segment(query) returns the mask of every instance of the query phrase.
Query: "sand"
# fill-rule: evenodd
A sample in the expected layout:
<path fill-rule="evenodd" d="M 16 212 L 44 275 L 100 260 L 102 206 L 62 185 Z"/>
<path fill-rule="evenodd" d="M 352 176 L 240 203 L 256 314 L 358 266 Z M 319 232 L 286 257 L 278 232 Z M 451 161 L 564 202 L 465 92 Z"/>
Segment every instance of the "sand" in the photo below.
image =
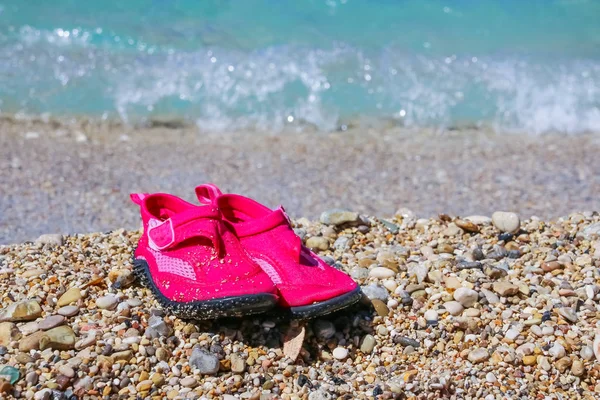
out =
<path fill-rule="evenodd" d="M 137 209 L 128 199 L 128 193 L 165 191 L 193 200 L 193 187 L 204 182 L 213 182 L 224 190 L 246 194 L 273 207 L 282 204 L 292 216 L 316 219 L 323 210 L 340 207 L 371 215 L 392 216 L 399 207 L 409 208 L 419 216 L 485 214 L 498 210 L 516 211 L 521 215 L 554 218 L 575 211 L 598 209 L 597 197 L 600 193 L 600 139 L 599 135 L 559 136 L 508 135 L 475 130 L 437 132 L 404 128 L 358 128 L 336 133 L 292 132 L 273 134 L 258 132 L 210 134 L 199 132 L 196 127 L 130 127 L 119 124 L 70 121 L 18 120 L 11 116 L 0 119 L 0 243 L 19 243 L 45 233 L 80 233 L 139 227 Z"/>

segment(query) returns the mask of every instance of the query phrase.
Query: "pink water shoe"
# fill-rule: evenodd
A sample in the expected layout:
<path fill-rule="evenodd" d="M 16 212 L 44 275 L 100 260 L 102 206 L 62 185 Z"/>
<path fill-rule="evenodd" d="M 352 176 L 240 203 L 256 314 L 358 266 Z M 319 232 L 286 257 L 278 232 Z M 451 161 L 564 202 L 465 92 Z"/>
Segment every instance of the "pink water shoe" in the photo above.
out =
<path fill-rule="evenodd" d="M 200 203 L 218 208 L 223 219 L 239 239 L 241 244 L 251 257 L 268 275 L 277 287 L 280 296 L 279 305 L 289 309 L 294 318 L 304 319 L 325 315 L 349 306 L 360 300 L 362 294 L 357 284 L 346 274 L 329 265 L 303 245 L 301 238 L 296 235 L 283 208 L 272 210 L 252 199 L 235 194 L 222 194 L 217 186 L 210 184 L 196 187 L 196 194 Z"/>
<path fill-rule="evenodd" d="M 165 309 L 182 318 L 204 319 L 260 313 L 271 309 L 278 301 L 277 290 L 267 274 L 249 258 L 232 231 L 222 222 L 219 210 L 213 205 L 198 207 L 172 195 L 158 193 L 149 195 L 141 194 L 131 194 L 132 201 L 139 205 L 143 224 L 143 232 L 134 255 L 134 272 L 153 293 Z"/>

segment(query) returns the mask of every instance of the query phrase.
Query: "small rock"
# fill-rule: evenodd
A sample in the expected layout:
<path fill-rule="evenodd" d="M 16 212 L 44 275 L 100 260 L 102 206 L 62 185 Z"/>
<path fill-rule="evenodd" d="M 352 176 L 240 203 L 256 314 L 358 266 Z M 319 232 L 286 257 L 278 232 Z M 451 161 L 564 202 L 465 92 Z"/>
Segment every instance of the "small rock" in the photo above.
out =
<path fill-rule="evenodd" d="M 19 350 L 25 352 L 36 349 L 39 349 L 40 344 L 40 340 L 45 333 L 46 332 L 39 331 L 27 336 L 26 336 L 19 341 Z"/>
<path fill-rule="evenodd" d="M 75 306 L 66 306 L 59 308 L 57 311 L 58 314 L 67 317 L 71 317 L 77 315 L 79 311 L 79 307 Z"/>
<path fill-rule="evenodd" d="M 454 293 L 454 299 L 459 302 L 462 306 L 467 308 L 473 306 L 477 302 L 478 298 L 478 293 L 471 289 L 464 287 L 459 287 Z"/>
<path fill-rule="evenodd" d="M 57 304 L 58 307 L 62 307 L 78 301 L 79 300 L 83 297 L 80 289 L 75 287 L 69 289 L 58 299 Z"/>
<path fill-rule="evenodd" d="M 0 325 L 0 346 L 9 346 L 11 342 L 21 339 L 21 333 L 14 323 L 10 322 L 2 322 Z"/>
<path fill-rule="evenodd" d="M 108 277 L 111 282 L 113 287 L 117 289 L 124 289 L 130 286 L 135 280 L 135 276 L 130 269 L 116 269 L 110 271 Z"/>
<path fill-rule="evenodd" d="M 576 323 L 578 318 L 576 313 L 575 310 L 569 307 L 562 307 L 558 309 L 558 313 L 568 321 L 572 323 Z"/>
<path fill-rule="evenodd" d="M 373 278 L 379 279 L 383 279 L 390 278 L 394 277 L 396 274 L 393 270 L 383 267 L 375 267 L 369 271 L 369 276 Z"/>
<path fill-rule="evenodd" d="M 148 326 L 145 331 L 145 336 L 152 339 L 163 337 L 167 337 L 171 335 L 173 331 L 171 327 L 165 322 L 164 318 L 157 315 L 152 315 L 148 321 Z"/>
<path fill-rule="evenodd" d="M 192 352 L 192 354 L 189 359 L 189 363 L 191 368 L 199 370 L 200 374 L 207 375 L 213 375 L 217 373 L 220 365 L 219 360 L 217 356 L 211 353 L 206 350 L 199 347 L 195 347 Z"/>
<path fill-rule="evenodd" d="M 101 309 L 112 310 L 116 307 L 119 300 L 116 296 L 112 295 L 108 294 L 110 295 L 103 296 L 96 299 L 96 306 Z"/>
<path fill-rule="evenodd" d="M 444 307 L 451 315 L 455 316 L 459 315 L 463 312 L 464 308 L 458 301 L 452 301 L 444 303 Z"/>
<path fill-rule="evenodd" d="M 541 265 L 542 270 L 546 272 L 551 272 L 557 269 L 562 268 L 563 268 L 563 265 L 560 263 L 556 261 L 553 261 L 549 262 L 543 262 Z"/>
<path fill-rule="evenodd" d="M 336 331 L 335 327 L 333 323 L 326 320 L 320 319 L 313 322 L 313 330 L 317 338 L 325 340 L 332 338 L 335 335 Z"/>
<path fill-rule="evenodd" d="M 524 356 L 522 361 L 524 365 L 535 365 L 537 362 L 537 356 L 533 355 L 527 355 L 529 356 Z"/>
<path fill-rule="evenodd" d="M 506 281 L 502 281 L 498 282 L 493 283 L 493 290 L 501 296 L 503 297 L 507 297 L 516 295 L 519 291 L 519 287 L 518 286 Z"/>
<path fill-rule="evenodd" d="M 246 368 L 246 360 L 238 354 L 236 353 L 235 353 L 231 355 L 231 372 L 236 373 L 240 374 L 245 372 Z"/>
<path fill-rule="evenodd" d="M 479 232 L 480 230 L 479 226 L 474 223 L 474 222 L 466 220 L 456 219 L 454 222 L 458 227 L 468 232 L 475 233 Z"/>
<path fill-rule="evenodd" d="M 378 299 L 372 299 L 371 302 L 376 312 L 379 316 L 385 317 L 389 315 L 389 310 L 385 302 L 382 301 Z"/>
<path fill-rule="evenodd" d="M 65 377 L 73 378 L 75 375 L 75 371 L 70 366 L 66 365 L 63 365 L 57 369 L 60 374 L 67 376 Z"/>
<path fill-rule="evenodd" d="M 323 212 L 320 217 L 320 222 L 326 225 L 332 225 L 337 226 L 342 225 L 348 223 L 355 223 L 359 221 L 359 214 L 355 212 L 352 212 L 339 209 L 336 209 Z"/>
<path fill-rule="evenodd" d="M 363 338 L 360 348 L 361 351 L 366 354 L 370 354 L 373 350 L 375 346 L 376 342 L 374 337 L 372 335 L 368 334 Z"/>
<path fill-rule="evenodd" d="M 367 268 L 357 267 L 353 267 L 350 271 L 350 276 L 355 280 L 363 280 L 369 276 L 369 271 Z"/>
<path fill-rule="evenodd" d="M 138 392 L 149 392 L 153 385 L 154 384 L 152 380 L 145 380 L 140 382 L 137 384 L 136 389 Z"/>
<path fill-rule="evenodd" d="M 60 234 L 44 234 L 40 236 L 35 240 L 35 243 L 40 244 L 45 244 L 57 246 L 61 246 L 64 242 L 63 240 L 63 236 Z"/>
<path fill-rule="evenodd" d="M 479 348 L 478 349 L 472 350 L 468 355 L 468 359 L 471 363 L 475 364 L 480 363 L 487 360 L 490 356 L 486 348 Z"/>
<path fill-rule="evenodd" d="M 556 359 L 558 359 L 562 358 L 566 356 L 566 351 L 564 347 L 560 343 L 556 342 L 548 351 L 549 354 Z"/>
<path fill-rule="evenodd" d="M 376 284 L 369 284 L 371 285 L 361 287 L 362 292 L 371 300 L 376 299 L 383 301 L 387 301 L 388 297 L 388 291 L 383 287 Z"/>
<path fill-rule="evenodd" d="M 411 346 L 416 349 L 420 347 L 420 342 L 414 339 L 399 335 L 394 337 L 394 342 L 399 344 L 405 347 Z"/>
<path fill-rule="evenodd" d="M 306 242 L 306 246 L 312 250 L 319 251 L 324 251 L 329 249 L 329 241 L 325 237 L 319 236 L 311 236 Z"/>
<path fill-rule="evenodd" d="M 39 378 L 38 372 L 32 371 L 26 374 L 25 381 L 27 382 L 28 386 L 33 386 L 37 385 Z"/>
<path fill-rule="evenodd" d="M 346 348 L 340 347 L 338 347 L 334 349 L 332 354 L 335 359 L 341 360 L 345 359 L 348 355 L 348 351 Z"/>
<path fill-rule="evenodd" d="M 8 321 L 13 322 L 27 321 L 31 321 L 36 319 L 41 316 L 42 310 L 38 302 L 34 300 L 26 300 L 14 303 L 13 303 L 0 312 L 0 322 Z"/>
<path fill-rule="evenodd" d="M 63 324 L 66 320 L 65 316 L 59 315 L 55 315 L 47 317 L 38 324 L 39 329 L 44 330 L 48 330 L 54 328 Z"/>
<path fill-rule="evenodd" d="M 430 309 L 431 310 L 427 310 L 424 314 L 424 318 L 425 318 L 427 322 L 433 322 L 437 323 L 438 319 L 438 312 Z"/>
<path fill-rule="evenodd" d="M 585 360 L 590 360 L 594 357 L 594 353 L 592 348 L 588 346 L 583 346 L 580 352 L 580 356 Z"/>
<path fill-rule="evenodd" d="M 57 350 L 68 350 L 73 349 L 75 345 L 76 339 L 75 335 L 71 327 L 67 326 L 60 326 L 42 333 L 39 342 L 40 349 L 43 350 L 47 348 L 51 348 Z"/>
<path fill-rule="evenodd" d="M 199 384 L 198 383 L 196 379 L 192 377 L 186 377 L 180 381 L 181 386 L 191 388 L 195 387 Z"/>
<path fill-rule="evenodd" d="M 571 372 L 572 372 L 574 376 L 579 376 L 583 375 L 584 371 L 584 365 L 580 360 L 576 359 L 573 363 L 571 367 Z"/>
<path fill-rule="evenodd" d="M 520 226 L 520 220 L 517 214 L 510 212 L 505 212 L 499 211 L 492 214 L 492 222 L 496 228 L 503 232 L 514 233 L 519 230 Z"/>
<path fill-rule="evenodd" d="M 600 222 L 599 222 L 591 224 L 583 229 L 582 234 L 585 239 L 590 240 L 594 238 L 594 237 L 599 238 L 600 238 Z"/>

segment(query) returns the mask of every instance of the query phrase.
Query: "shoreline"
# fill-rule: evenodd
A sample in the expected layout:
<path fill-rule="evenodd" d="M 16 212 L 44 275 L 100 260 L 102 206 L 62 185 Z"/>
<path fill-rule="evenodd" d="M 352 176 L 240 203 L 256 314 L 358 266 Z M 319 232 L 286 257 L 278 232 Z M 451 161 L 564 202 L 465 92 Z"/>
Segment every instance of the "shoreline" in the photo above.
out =
<path fill-rule="evenodd" d="M 471 130 L 441 132 L 403 128 L 352 130 L 344 132 L 320 133 L 316 132 L 275 134 L 266 132 L 206 134 L 193 129 L 145 128 L 81 121 L 71 124 L 54 121 L 1 119 L 0 124 L 0 169 L 4 171 L 0 186 L 0 243 L 15 243 L 34 239 L 41 234 L 107 231 L 120 228 L 132 229 L 139 226 L 138 212 L 127 196 L 130 192 L 168 191 L 193 202 L 193 187 L 204 182 L 213 182 L 224 190 L 245 194 L 274 208 L 281 203 L 292 216 L 316 219 L 324 209 L 347 208 L 367 215 L 392 216 L 398 208 L 408 208 L 423 218 L 445 213 L 452 215 L 489 214 L 497 210 L 515 211 L 524 216 L 555 218 L 575 211 L 599 209 L 596 195 L 600 192 L 600 158 L 600 135 L 557 136 L 500 135 L 489 131 Z"/>

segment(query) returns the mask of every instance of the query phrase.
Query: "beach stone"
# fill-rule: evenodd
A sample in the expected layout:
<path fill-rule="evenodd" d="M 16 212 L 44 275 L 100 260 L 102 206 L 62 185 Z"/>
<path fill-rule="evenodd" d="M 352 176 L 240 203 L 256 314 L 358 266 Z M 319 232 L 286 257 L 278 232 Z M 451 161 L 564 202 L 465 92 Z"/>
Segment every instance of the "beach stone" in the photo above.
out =
<path fill-rule="evenodd" d="M 236 353 L 235 353 L 231 355 L 231 372 L 240 374 L 245 372 L 246 368 L 246 361 L 243 357 Z"/>
<path fill-rule="evenodd" d="M 483 362 L 487 360 L 490 356 L 488 350 L 484 348 L 479 348 L 469 352 L 468 356 L 468 360 L 472 363 L 475 364 Z"/>
<path fill-rule="evenodd" d="M 363 338 L 360 348 L 361 351 L 366 354 L 370 354 L 373 350 L 375 346 L 376 342 L 374 337 L 372 335 L 368 334 Z"/>
<path fill-rule="evenodd" d="M 148 320 L 148 326 L 145 331 L 144 335 L 150 339 L 154 339 L 162 337 L 167 337 L 171 335 L 173 331 L 171 327 L 166 323 L 163 317 L 156 315 L 152 315 Z"/>
<path fill-rule="evenodd" d="M 199 370 L 200 374 L 207 375 L 213 375 L 217 373 L 220 365 L 218 357 L 214 354 L 211 353 L 206 350 L 199 347 L 195 347 L 189 359 L 189 363 L 191 368 Z"/>
<path fill-rule="evenodd" d="M 355 280 L 362 280 L 366 279 L 369 275 L 369 271 L 367 268 L 357 267 L 353 267 L 350 271 L 350 276 Z"/>
<path fill-rule="evenodd" d="M 56 327 L 63 324 L 66 320 L 65 316 L 59 315 L 54 315 L 52 316 L 46 317 L 46 318 L 38 323 L 38 326 L 40 330 L 44 330 L 45 331 Z"/>
<path fill-rule="evenodd" d="M 341 360 L 345 359 L 348 355 L 348 351 L 346 348 L 340 347 L 338 347 L 334 349 L 332 353 L 333 357 L 339 360 Z"/>
<path fill-rule="evenodd" d="M 379 316 L 385 317 L 389 315 L 389 310 L 385 302 L 382 301 L 378 299 L 372 299 L 371 302 L 376 312 Z"/>
<path fill-rule="evenodd" d="M 564 346 L 557 342 L 553 344 L 553 346 L 548 350 L 548 354 L 552 356 L 552 357 L 556 359 L 560 359 L 566 356 L 566 351 L 564 347 Z"/>
<path fill-rule="evenodd" d="M 383 267 L 375 267 L 369 271 L 369 276 L 373 278 L 379 279 L 383 279 L 390 278 L 394 277 L 396 274 L 393 270 Z"/>
<path fill-rule="evenodd" d="M 112 287 L 118 289 L 124 289 L 130 286 L 135 280 L 135 276 L 131 270 L 127 269 L 114 269 L 109 272 L 108 277 L 112 284 Z"/>
<path fill-rule="evenodd" d="M 26 336 L 19 341 L 19 350 L 25 352 L 36 349 L 39 349 L 40 345 L 40 339 L 44 336 L 45 332 L 41 331 L 38 331 L 30 335 Z"/>
<path fill-rule="evenodd" d="M 56 350 L 69 350 L 75 347 L 76 338 L 74 333 L 71 327 L 67 326 L 60 326 L 44 332 L 41 336 L 39 342 L 40 349 L 43 350 L 49 348 Z"/>
<path fill-rule="evenodd" d="M 478 225 L 488 225 L 492 223 L 492 219 L 487 216 L 473 215 L 472 216 L 468 216 L 464 218 L 465 220 L 470 221 Z"/>
<path fill-rule="evenodd" d="M 50 400 L 52 396 L 52 390 L 48 388 L 45 388 L 35 393 L 34 398 L 36 400 Z"/>
<path fill-rule="evenodd" d="M 327 211 L 323 212 L 320 217 L 320 222 L 326 225 L 330 225 L 337 226 L 342 225 L 348 223 L 355 223 L 359 221 L 359 214 L 355 212 L 348 211 L 339 209 L 334 209 Z"/>
<path fill-rule="evenodd" d="M 467 308 L 473 306 L 477 302 L 478 298 L 478 293 L 471 289 L 464 287 L 459 287 L 454 293 L 454 299 L 459 302 L 462 306 Z"/>
<path fill-rule="evenodd" d="M 101 309 L 112 310 L 116 307 L 119 300 L 116 296 L 112 295 L 108 295 L 97 298 L 95 302 L 97 307 Z"/>
<path fill-rule="evenodd" d="M 456 219 L 454 222 L 457 226 L 465 231 L 473 233 L 476 233 L 480 231 L 480 229 L 478 225 L 477 225 L 473 222 L 468 220 Z"/>
<path fill-rule="evenodd" d="M 444 303 L 444 307 L 452 316 L 456 316 L 461 314 L 463 312 L 464 308 L 460 302 L 456 301 L 451 301 Z"/>
<path fill-rule="evenodd" d="M 537 365 L 541 368 L 546 371 L 550 371 L 552 367 L 547 357 L 541 356 L 540 355 L 537 359 Z"/>
<path fill-rule="evenodd" d="M 503 232 L 514 233 L 519 230 L 520 226 L 520 221 L 519 217 L 516 213 L 510 212 L 497 211 L 492 214 L 492 222 L 496 228 Z"/>
<path fill-rule="evenodd" d="M 334 397 L 329 393 L 321 389 L 318 390 L 314 391 L 313 391 L 309 394 L 308 399 L 309 400 L 332 400 Z"/>
<path fill-rule="evenodd" d="M 562 307 L 558 309 L 558 313 L 562 316 L 568 321 L 572 323 L 576 323 L 578 319 L 577 314 L 574 309 L 573 309 L 569 307 Z"/>
<path fill-rule="evenodd" d="M 394 342 L 399 344 L 405 347 L 411 346 L 415 349 L 420 347 L 420 342 L 414 339 L 399 335 L 394 337 Z"/>
<path fill-rule="evenodd" d="M 25 380 L 29 387 L 30 386 L 34 386 L 38 383 L 39 377 L 38 373 L 34 371 L 30 371 L 25 377 Z"/>
<path fill-rule="evenodd" d="M 350 247 L 352 244 L 352 239 L 348 237 L 344 236 L 342 236 L 335 240 L 335 241 L 333 245 L 334 249 L 341 251 L 343 251 Z"/>
<path fill-rule="evenodd" d="M 383 287 L 376 284 L 369 284 L 371 285 L 361 287 L 362 292 L 371 300 L 376 299 L 383 301 L 387 301 L 388 297 L 388 291 Z"/>
<path fill-rule="evenodd" d="M 60 234 L 44 234 L 40 236 L 35 240 L 36 245 L 37 244 L 46 244 L 50 245 L 59 246 L 63 244 L 64 243 L 63 236 Z"/>
<path fill-rule="evenodd" d="M 79 307 L 75 306 L 66 306 L 59 308 L 57 311 L 58 314 L 67 317 L 71 317 L 77 315 L 79 312 Z"/>
<path fill-rule="evenodd" d="M 4 322 L 6 321 L 10 322 L 31 321 L 36 319 L 41 316 L 42 310 L 38 302 L 34 300 L 26 300 L 11 304 L 0 312 L 0 322 Z"/>
<path fill-rule="evenodd" d="M 58 307 L 62 307 L 78 301 L 79 300 L 83 297 L 80 289 L 74 287 L 69 289 L 58 299 L 57 304 Z"/>
<path fill-rule="evenodd" d="M 196 387 L 198 384 L 197 380 L 195 378 L 191 377 L 186 377 L 180 381 L 181 386 L 185 387 L 190 388 Z"/>
<path fill-rule="evenodd" d="M 138 383 L 137 387 L 136 385 L 136 390 L 139 392 L 148 392 L 152 387 L 154 383 L 152 382 L 154 381 L 147 379 L 149 380 L 144 380 Z"/>
<path fill-rule="evenodd" d="M 588 346 L 583 346 L 580 351 L 580 356 L 585 360 L 590 360 L 594 358 L 594 353 L 592 348 Z"/>
<path fill-rule="evenodd" d="M 524 356 L 522 360 L 524 365 L 535 365 L 537 362 L 537 356 L 533 355 L 527 355 L 529 356 Z"/>
<path fill-rule="evenodd" d="M 73 378 L 75 375 L 75 371 L 71 367 L 67 365 L 64 365 L 60 367 L 59 366 L 58 371 L 59 373 L 69 378 Z"/>
<path fill-rule="evenodd" d="M 424 315 L 425 320 L 429 322 L 437 322 L 438 320 L 438 312 L 430 309 L 425 312 Z"/>
<path fill-rule="evenodd" d="M 306 246 L 315 251 L 324 251 L 329 249 L 329 240 L 324 237 L 320 236 L 311 236 L 306 242 Z"/>
<path fill-rule="evenodd" d="M 571 371 L 574 376 L 582 376 L 585 370 L 584 365 L 580 360 L 576 359 L 577 360 L 574 360 L 571 367 Z"/>
<path fill-rule="evenodd" d="M 326 340 L 331 338 L 335 335 L 336 331 L 335 327 L 333 323 L 327 320 L 321 319 L 317 319 L 313 324 L 313 330 L 317 338 Z"/>
<path fill-rule="evenodd" d="M 507 297 L 516 295 L 519 291 L 519 287 L 518 286 L 506 281 L 502 281 L 498 282 L 494 282 L 493 286 L 493 290 L 501 296 L 503 297 Z"/>
<path fill-rule="evenodd" d="M 585 239 L 590 240 L 594 238 L 600 238 L 600 222 L 598 222 L 589 225 L 582 230 L 582 234 Z"/>
<path fill-rule="evenodd" d="M 2 322 L 0 325 L 0 346 L 9 346 L 11 342 L 21 339 L 21 333 L 14 323 L 10 322 Z"/>

